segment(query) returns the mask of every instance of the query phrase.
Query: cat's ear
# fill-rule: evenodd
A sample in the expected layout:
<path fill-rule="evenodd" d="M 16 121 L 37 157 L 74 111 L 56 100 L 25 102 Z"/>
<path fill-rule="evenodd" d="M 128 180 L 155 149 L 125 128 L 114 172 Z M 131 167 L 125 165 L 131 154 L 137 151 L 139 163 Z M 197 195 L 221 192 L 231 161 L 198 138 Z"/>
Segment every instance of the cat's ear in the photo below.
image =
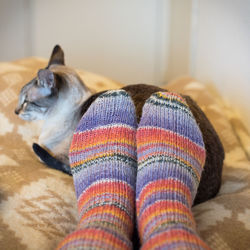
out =
<path fill-rule="evenodd" d="M 53 72 L 47 69 L 42 69 L 38 71 L 38 85 L 44 88 L 48 89 L 52 89 L 56 87 L 56 80 L 54 75 Z"/>
<path fill-rule="evenodd" d="M 60 46 L 58 45 L 56 45 L 53 50 L 48 64 L 48 67 L 53 64 L 65 65 L 64 57 L 64 53 Z"/>

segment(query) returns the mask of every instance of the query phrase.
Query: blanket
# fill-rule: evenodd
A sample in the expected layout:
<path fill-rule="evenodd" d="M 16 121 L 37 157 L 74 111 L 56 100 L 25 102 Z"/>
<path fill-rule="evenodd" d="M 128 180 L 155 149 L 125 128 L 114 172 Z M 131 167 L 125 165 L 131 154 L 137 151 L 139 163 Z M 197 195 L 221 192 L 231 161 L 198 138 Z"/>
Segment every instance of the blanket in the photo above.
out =
<path fill-rule="evenodd" d="M 0 195 L 0 249 L 54 249 L 64 236 L 73 231 L 78 220 L 77 215 L 76 201 L 72 177 L 55 170 L 48 168 L 37 159 L 31 148 L 32 143 L 37 141 L 41 126 L 40 122 L 24 122 L 14 114 L 19 92 L 22 86 L 34 77 L 38 69 L 42 68 L 48 64 L 46 60 L 39 58 L 26 58 L 15 62 L 4 62 L 0 63 Z M 213 86 L 205 85 L 189 77 L 181 77 L 163 87 L 169 90 L 189 95 L 198 103 L 213 124 L 221 139 L 226 153 L 223 172 L 223 183 L 219 194 L 214 198 L 193 208 L 198 230 L 201 236 L 212 249 L 245 249 L 250 248 L 250 134 L 243 125 L 242 121 L 230 104 L 226 103 L 215 90 Z M 124 85 L 108 78 L 85 71 L 77 70 L 81 77 L 87 86 L 96 91 L 119 88 Z"/>

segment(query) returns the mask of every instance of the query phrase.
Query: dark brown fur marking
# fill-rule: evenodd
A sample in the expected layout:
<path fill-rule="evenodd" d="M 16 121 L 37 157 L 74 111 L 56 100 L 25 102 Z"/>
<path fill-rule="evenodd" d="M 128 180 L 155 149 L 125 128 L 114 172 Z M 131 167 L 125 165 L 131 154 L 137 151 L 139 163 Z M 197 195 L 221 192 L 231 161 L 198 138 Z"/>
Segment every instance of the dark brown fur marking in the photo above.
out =
<path fill-rule="evenodd" d="M 194 201 L 194 205 L 198 204 L 214 197 L 218 192 L 220 188 L 221 184 L 222 169 L 224 157 L 224 150 L 221 142 L 215 130 L 212 125 L 209 121 L 204 113 L 192 98 L 183 94 L 182 96 L 186 101 L 195 118 L 198 125 L 202 133 L 205 146 L 206 150 L 206 160 L 200 183 L 198 189 L 197 194 Z M 155 86 L 143 84 L 137 84 L 135 85 L 129 85 L 122 88 L 129 93 L 135 105 L 137 118 L 138 124 L 142 114 L 142 109 L 145 102 L 153 93 L 160 91 L 166 92 L 167 90 Z M 105 91 L 98 93 L 91 96 L 84 104 L 82 110 L 82 114 L 84 114 L 93 101 L 101 94 L 105 92 Z"/>

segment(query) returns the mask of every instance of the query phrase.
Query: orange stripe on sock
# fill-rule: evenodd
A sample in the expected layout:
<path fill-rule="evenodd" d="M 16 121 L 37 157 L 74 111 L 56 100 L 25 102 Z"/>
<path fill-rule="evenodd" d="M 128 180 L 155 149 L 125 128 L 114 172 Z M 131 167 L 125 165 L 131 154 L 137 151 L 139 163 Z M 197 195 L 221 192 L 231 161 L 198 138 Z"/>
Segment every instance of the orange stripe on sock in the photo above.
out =
<path fill-rule="evenodd" d="M 202 247 L 207 250 L 210 249 L 199 237 L 183 229 L 172 229 L 158 234 L 153 237 L 152 237 L 143 245 L 142 250 L 150 249 L 148 250 L 155 249 L 158 247 L 167 247 L 166 245 L 170 246 L 175 243 L 182 242 L 187 246 L 187 243 L 197 244 L 198 248 Z"/>
<path fill-rule="evenodd" d="M 171 131 L 164 129 L 152 127 L 142 127 L 144 128 L 139 128 L 140 132 L 141 133 L 137 133 L 137 144 L 138 152 L 143 151 L 148 148 L 152 147 L 152 144 L 162 143 L 163 144 L 169 145 L 185 152 L 191 155 L 198 160 L 201 165 L 203 165 L 205 160 L 206 154 L 204 148 L 196 144 L 192 141 L 189 139 Z"/>
<path fill-rule="evenodd" d="M 184 205 L 180 202 L 176 201 L 162 200 L 158 202 L 156 202 L 152 205 L 146 208 L 140 216 L 139 222 L 140 226 L 139 227 L 142 233 L 147 224 L 151 222 L 152 219 L 153 221 L 155 217 L 158 216 L 169 213 L 176 213 L 176 219 L 179 213 L 180 214 L 185 216 L 194 224 L 195 224 L 193 216 L 191 210 Z"/>
<path fill-rule="evenodd" d="M 98 145 L 107 143 L 108 142 L 112 142 L 125 143 L 129 145 L 135 146 L 136 145 L 135 140 L 135 131 L 130 128 L 128 128 L 120 126 L 121 127 L 107 128 L 99 129 L 81 132 L 74 135 L 70 149 L 70 152 L 80 151 L 84 149 L 93 147 Z M 108 136 L 107 138 L 107 134 L 108 132 Z"/>
<path fill-rule="evenodd" d="M 104 205 L 96 207 L 93 208 L 84 213 L 83 214 L 80 221 L 80 224 L 84 222 L 85 219 L 90 217 L 94 215 L 101 214 L 110 214 L 117 217 L 121 220 L 125 221 L 127 225 L 128 224 L 131 224 L 131 227 L 133 223 L 132 220 L 128 214 L 120 208 L 111 204 L 112 205 Z"/>
<path fill-rule="evenodd" d="M 125 242 L 116 237 L 110 233 L 106 231 L 100 229 L 94 228 L 86 228 L 84 229 L 80 229 L 72 233 L 65 238 L 60 244 L 57 249 L 59 249 L 64 246 L 65 246 L 69 243 L 73 244 L 75 240 L 77 244 L 77 241 L 83 239 L 95 241 L 99 241 L 106 245 L 110 245 L 110 249 L 130 249 Z"/>
<path fill-rule="evenodd" d="M 185 196 L 190 203 L 192 198 L 191 195 L 191 193 L 188 187 L 180 181 L 179 180 L 165 179 L 159 179 L 149 184 L 144 188 L 142 190 L 139 197 L 138 196 L 137 209 L 137 213 L 139 213 L 140 209 L 140 208 L 143 204 L 146 198 L 150 195 L 152 195 L 152 192 L 167 191 L 172 191 L 176 192 L 181 193 Z"/>

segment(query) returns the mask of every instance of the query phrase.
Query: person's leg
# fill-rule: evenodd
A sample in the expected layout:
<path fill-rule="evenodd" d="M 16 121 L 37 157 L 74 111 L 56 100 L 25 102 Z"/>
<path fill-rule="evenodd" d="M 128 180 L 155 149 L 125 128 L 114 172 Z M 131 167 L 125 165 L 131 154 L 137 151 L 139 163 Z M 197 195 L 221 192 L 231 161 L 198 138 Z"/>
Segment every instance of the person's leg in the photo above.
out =
<path fill-rule="evenodd" d="M 132 244 L 131 239 L 133 231 L 134 221 L 135 199 L 135 184 L 137 164 L 136 141 L 136 132 L 137 124 L 134 104 L 128 94 L 123 90 L 113 90 L 100 95 L 83 116 L 74 135 L 70 151 L 70 162 L 78 203 L 78 209 L 80 221 L 76 230 L 65 238 L 59 245 L 57 249 L 132 249 Z"/>
<path fill-rule="evenodd" d="M 207 245 L 201 240 L 196 231 L 196 225 L 191 211 L 191 207 L 196 194 L 205 161 L 205 150 L 202 135 L 198 126 L 188 106 L 183 98 L 179 95 L 173 93 L 163 92 L 157 92 L 150 97 L 144 105 L 141 120 L 138 127 L 136 136 L 137 142 L 138 166 L 136 186 L 136 213 L 139 233 L 142 245 L 142 249 L 209 249 Z"/>

